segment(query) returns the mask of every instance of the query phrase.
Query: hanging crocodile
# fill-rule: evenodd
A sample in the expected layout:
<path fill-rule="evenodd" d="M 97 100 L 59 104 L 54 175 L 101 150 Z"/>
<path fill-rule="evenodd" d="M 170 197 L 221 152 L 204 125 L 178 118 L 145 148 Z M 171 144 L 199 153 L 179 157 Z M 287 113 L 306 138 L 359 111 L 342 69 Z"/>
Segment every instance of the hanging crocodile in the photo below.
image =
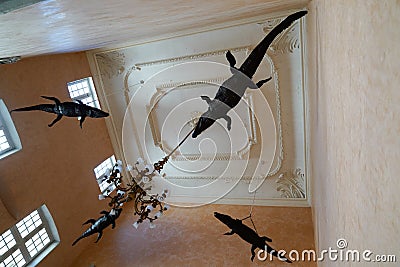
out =
<path fill-rule="evenodd" d="M 239 103 L 247 88 L 253 89 L 257 89 L 272 78 L 261 80 L 255 84 L 251 80 L 260 64 L 269 47 L 275 38 L 295 21 L 306 15 L 308 11 L 300 11 L 290 15 L 269 32 L 265 38 L 256 46 L 238 70 L 235 66 L 236 60 L 230 51 L 227 52 L 226 57 L 230 65 L 232 76 L 221 84 L 214 99 L 212 100 L 207 96 L 201 96 L 202 99 L 206 101 L 209 106 L 208 110 L 202 114 L 198 122 L 192 135 L 194 139 L 201 133 L 208 128 L 218 119 L 222 118 L 226 120 L 228 130 L 231 130 L 231 118 L 226 114 Z"/>
<path fill-rule="evenodd" d="M 16 112 L 23 111 L 33 111 L 37 110 L 57 114 L 56 119 L 51 123 L 47 126 L 51 127 L 57 122 L 64 116 L 71 117 L 80 117 L 80 126 L 82 129 L 82 125 L 86 117 L 97 118 L 101 118 L 109 116 L 109 114 L 97 108 L 89 106 L 83 103 L 79 100 L 76 101 L 79 103 L 71 102 L 60 102 L 60 100 L 54 97 L 42 96 L 40 97 L 54 101 L 56 104 L 42 104 L 26 107 L 15 109 L 10 112 L 18 111 Z"/>
<path fill-rule="evenodd" d="M 103 230 L 109 226 L 110 225 L 112 225 L 112 229 L 116 228 L 115 227 L 115 220 L 120 216 L 122 209 L 123 208 L 115 208 L 117 209 L 113 209 L 109 212 L 108 212 L 104 210 L 100 213 L 104 215 L 102 216 L 96 220 L 92 219 L 90 219 L 84 223 L 82 224 L 84 225 L 90 223 L 92 224 L 80 237 L 73 242 L 72 246 L 73 246 L 80 240 L 93 234 L 98 233 L 98 236 L 95 242 L 96 243 L 99 241 L 102 236 L 103 232 Z"/>

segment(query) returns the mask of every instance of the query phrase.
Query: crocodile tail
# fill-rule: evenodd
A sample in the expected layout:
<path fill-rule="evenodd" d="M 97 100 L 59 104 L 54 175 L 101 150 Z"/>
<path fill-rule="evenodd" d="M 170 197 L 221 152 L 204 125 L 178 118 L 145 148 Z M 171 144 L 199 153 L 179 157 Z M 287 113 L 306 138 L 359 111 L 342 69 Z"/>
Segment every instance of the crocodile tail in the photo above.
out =
<path fill-rule="evenodd" d="M 286 29 L 289 28 L 292 23 L 299 19 L 307 14 L 307 11 L 299 11 L 290 15 L 286 18 L 270 31 L 264 39 L 255 47 L 242 65 L 241 64 L 240 71 L 247 75 L 251 79 L 255 73 L 269 47 L 277 36 Z"/>
<path fill-rule="evenodd" d="M 269 32 L 266 37 L 260 43 L 259 47 L 263 49 L 263 54 L 265 54 L 268 48 L 275 38 L 286 29 L 290 27 L 292 23 L 306 15 L 308 12 L 305 10 L 301 11 L 299 11 L 292 14 L 287 17 Z"/>
<path fill-rule="evenodd" d="M 98 231 L 96 231 L 91 227 L 85 231 L 80 237 L 73 242 L 72 246 L 73 246 L 80 240 L 93 234 L 97 232 Z"/>
<path fill-rule="evenodd" d="M 17 111 L 17 112 L 22 111 L 35 111 L 35 110 L 47 112 L 51 113 L 55 113 L 54 109 L 55 105 L 53 104 L 41 104 L 37 105 L 26 107 L 15 109 L 10 111 L 12 112 Z"/>
<path fill-rule="evenodd" d="M 85 237 L 83 235 L 81 236 L 75 240 L 72 244 L 73 247 L 77 242 L 83 238 Z"/>

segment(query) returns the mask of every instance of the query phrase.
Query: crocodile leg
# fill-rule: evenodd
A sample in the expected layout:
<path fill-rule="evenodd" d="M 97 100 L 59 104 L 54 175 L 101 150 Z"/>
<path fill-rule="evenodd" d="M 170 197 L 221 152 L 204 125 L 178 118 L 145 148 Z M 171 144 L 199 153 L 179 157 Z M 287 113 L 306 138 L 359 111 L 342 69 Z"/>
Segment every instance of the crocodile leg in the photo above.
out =
<path fill-rule="evenodd" d="M 81 116 L 80 121 L 80 127 L 82 130 L 82 125 L 86 117 L 87 116 Z"/>
<path fill-rule="evenodd" d="M 233 235 L 234 233 L 234 231 L 232 229 L 231 232 L 224 233 L 224 235 Z"/>
<path fill-rule="evenodd" d="M 212 101 L 208 96 L 201 96 L 202 100 L 206 101 L 209 106 Z"/>
<path fill-rule="evenodd" d="M 88 220 L 81 225 L 84 225 L 89 223 L 93 224 L 97 221 L 94 219 L 90 219 Z"/>
<path fill-rule="evenodd" d="M 45 96 L 41 96 L 42 98 L 54 101 L 55 102 L 57 106 L 61 104 L 60 100 L 54 97 Z"/>
<path fill-rule="evenodd" d="M 51 127 L 63 117 L 63 116 L 64 115 L 60 114 L 56 117 L 57 118 L 53 120 L 52 123 L 49 124 L 48 127 Z"/>
<path fill-rule="evenodd" d="M 99 241 L 102 236 L 103 232 L 101 231 L 100 231 L 97 238 L 95 242 L 96 243 Z"/>
<path fill-rule="evenodd" d="M 231 125 L 232 121 L 230 117 L 227 115 L 223 116 L 225 117 L 221 117 L 227 121 L 227 129 L 230 130 L 231 130 Z"/>
<path fill-rule="evenodd" d="M 228 50 L 226 54 L 226 58 L 228 61 L 230 65 L 230 67 L 235 68 L 236 60 L 233 54 Z"/>
<path fill-rule="evenodd" d="M 255 249 L 258 247 L 256 245 L 252 245 L 251 252 L 252 256 L 251 257 L 251 261 L 253 261 L 255 257 Z"/>
<path fill-rule="evenodd" d="M 269 78 L 261 80 L 256 83 L 257 87 L 259 88 L 265 83 L 271 80 L 272 78 L 273 77 L 269 77 Z"/>

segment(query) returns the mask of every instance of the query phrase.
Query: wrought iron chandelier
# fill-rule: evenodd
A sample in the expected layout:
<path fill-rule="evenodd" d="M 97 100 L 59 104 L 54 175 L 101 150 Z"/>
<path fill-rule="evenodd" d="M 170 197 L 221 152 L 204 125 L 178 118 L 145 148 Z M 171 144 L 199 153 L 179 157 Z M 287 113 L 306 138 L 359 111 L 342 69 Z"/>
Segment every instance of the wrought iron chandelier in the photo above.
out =
<path fill-rule="evenodd" d="M 132 165 L 127 164 L 126 169 L 129 177 L 128 182 L 124 187 L 122 179 L 123 165 L 121 160 L 118 160 L 111 170 L 108 170 L 102 179 L 108 183 L 114 185 L 118 192 L 113 196 L 99 194 L 99 200 L 109 198 L 110 200 L 108 204 L 114 211 L 119 208 L 125 203 L 133 201 L 134 205 L 134 214 L 140 218 L 132 225 L 137 229 L 140 224 L 148 219 L 150 228 L 154 228 L 156 226 L 152 223 L 161 217 L 165 211 L 169 209 L 169 205 L 164 202 L 169 193 L 167 189 L 164 189 L 160 194 L 150 194 L 151 186 L 154 177 L 160 176 L 161 171 L 173 153 L 178 149 L 194 130 L 193 128 L 176 147 L 165 157 L 152 165 L 148 164 L 146 165 L 144 160 L 140 158 Z"/>
<path fill-rule="evenodd" d="M 153 221 L 161 217 L 163 214 L 169 207 L 164 201 L 168 193 L 168 189 L 159 194 L 149 194 L 151 187 L 151 183 L 154 177 L 159 175 L 153 165 L 146 165 L 143 159 L 139 158 L 134 165 L 127 165 L 126 169 L 129 176 L 129 181 L 124 187 L 122 184 L 122 172 L 123 170 L 122 161 L 119 159 L 110 171 L 106 173 L 103 179 L 110 184 L 114 184 L 118 192 L 113 196 L 105 196 L 102 194 L 99 195 L 99 199 L 109 198 L 110 200 L 108 204 L 114 211 L 125 203 L 133 201 L 134 205 L 134 214 L 140 217 L 133 225 L 136 229 L 139 224 L 147 220 L 150 222 L 150 228 L 155 228 Z M 157 211 L 153 216 L 153 214 L 156 209 Z"/>

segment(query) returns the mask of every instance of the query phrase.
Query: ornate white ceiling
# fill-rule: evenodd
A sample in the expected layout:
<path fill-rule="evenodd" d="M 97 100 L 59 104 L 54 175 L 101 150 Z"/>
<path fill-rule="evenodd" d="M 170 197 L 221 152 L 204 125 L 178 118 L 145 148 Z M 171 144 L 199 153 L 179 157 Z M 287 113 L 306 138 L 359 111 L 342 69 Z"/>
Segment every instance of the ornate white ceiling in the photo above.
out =
<path fill-rule="evenodd" d="M 156 182 L 155 188 L 169 187 L 171 193 L 170 201 L 201 203 L 210 202 L 222 197 L 221 203 L 252 204 L 254 194 L 249 193 L 249 189 L 256 189 L 255 203 L 263 205 L 308 205 L 309 190 L 307 181 L 306 108 L 304 81 L 305 64 L 304 59 L 305 47 L 303 32 L 305 19 L 297 22 L 275 39 L 253 79 L 254 83 L 269 76 L 273 78 L 258 90 L 248 89 L 242 101 L 229 114 L 232 118 L 232 129 L 228 132 L 225 120 L 219 120 L 196 139 L 190 137 L 172 157 L 163 170 L 166 176 Z M 105 49 L 94 51 L 88 54 L 102 106 L 112 114 L 107 124 L 117 154 L 129 163 L 134 163 L 139 156 L 153 163 L 161 159 L 173 149 L 191 129 L 199 115 L 207 110 L 207 104 L 199 96 L 206 95 L 213 98 L 220 84 L 231 75 L 225 55 L 228 49 L 235 55 L 238 67 L 253 48 L 286 14 L 253 19 L 245 24 L 137 45 L 109 50 Z"/>

